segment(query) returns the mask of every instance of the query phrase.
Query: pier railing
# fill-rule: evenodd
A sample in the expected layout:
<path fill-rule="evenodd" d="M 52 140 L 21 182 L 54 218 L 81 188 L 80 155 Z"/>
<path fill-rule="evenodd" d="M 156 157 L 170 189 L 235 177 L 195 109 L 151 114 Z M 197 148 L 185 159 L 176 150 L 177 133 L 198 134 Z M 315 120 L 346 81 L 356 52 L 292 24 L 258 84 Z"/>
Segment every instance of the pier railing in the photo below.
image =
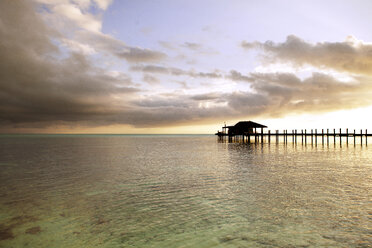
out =
<path fill-rule="evenodd" d="M 372 136 L 372 134 L 368 134 L 368 129 L 363 130 L 361 129 L 359 133 L 355 129 L 350 133 L 348 128 L 343 130 L 341 128 L 337 130 L 335 129 L 309 129 L 311 130 L 303 129 L 299 130 L 295 129 L 291 130 L 282 130 L 280 133 L 280 130 L 269 130 L 266 132 L 248 132 L 241 134 L 229 134 L 224 132 L 220 132 L 216 134 L 220 141 L 234 142 L 249 143 L 267 142 L 269 143 L 273 141 L 277 142 L 282 141 L 287 144 L 289 139 L 291 141 L 294 143 L 298 143 L 307 144 L 311 142 L 311 144 L 319 144 L 317 143 L 326 144 L 339 142 L 341 145 L 344 139 L 347 145 L 351 139 L 355 145 L 360 139 L 360 144 L 367 143 L 369 136 Z"/>

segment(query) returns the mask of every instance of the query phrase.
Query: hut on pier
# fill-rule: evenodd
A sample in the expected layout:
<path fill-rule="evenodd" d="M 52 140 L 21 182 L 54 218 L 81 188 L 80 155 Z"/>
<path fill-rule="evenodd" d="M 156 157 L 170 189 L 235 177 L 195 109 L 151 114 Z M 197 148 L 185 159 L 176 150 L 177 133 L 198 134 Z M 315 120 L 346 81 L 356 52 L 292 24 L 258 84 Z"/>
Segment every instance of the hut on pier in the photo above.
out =
<path fill-rule="evenodd" d="M 242 135 L 246 135 L 253 134 L 257 133 L 257 128 L 259 128 L 261 129 L 261 133 L 263 132 L 263 128 L 267 128 L 267 126 L 251 121 L 241 121 L 232 126 L 224 126 L 223 128 L 223 132 L 224 134 L 229 136 Z"/>

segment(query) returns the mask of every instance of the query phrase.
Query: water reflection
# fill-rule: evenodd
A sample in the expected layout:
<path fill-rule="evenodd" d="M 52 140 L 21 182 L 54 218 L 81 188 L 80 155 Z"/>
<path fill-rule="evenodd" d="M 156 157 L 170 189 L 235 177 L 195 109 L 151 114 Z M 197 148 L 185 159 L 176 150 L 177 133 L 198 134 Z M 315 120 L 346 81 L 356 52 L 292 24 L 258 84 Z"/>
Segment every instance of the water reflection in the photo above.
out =
<path fill-rule="evenodd" d="M 368 204 L 370 197 L 372 155 L 367 146 L 325 146 L 275 142 L 246 144 L 216 142 L 214 137 L 146 137 L 100 136 L 96 137 L 72 137 L 0 138 L 0 224 L 0 247 L 22 247 L 28 245 L 32 247 L 214 247 L 320 247 L 367 247 L 371 242 L 368 219 L 372 211 Z"/>

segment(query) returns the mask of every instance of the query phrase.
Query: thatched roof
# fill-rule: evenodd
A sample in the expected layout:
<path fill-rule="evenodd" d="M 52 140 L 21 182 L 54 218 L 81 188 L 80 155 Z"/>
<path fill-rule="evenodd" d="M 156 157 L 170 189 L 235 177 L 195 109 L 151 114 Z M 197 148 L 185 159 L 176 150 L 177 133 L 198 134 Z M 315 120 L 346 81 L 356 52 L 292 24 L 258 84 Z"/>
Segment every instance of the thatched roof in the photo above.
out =
<path fill-rule="evenodd" d="M 254 122 L 250 121 L 241 121 L 239 122 L 233 126 L 230 126 L 236 128 L 236 129 L 240 129 L 257 128 L 267 128 L 267 126 Z"/>

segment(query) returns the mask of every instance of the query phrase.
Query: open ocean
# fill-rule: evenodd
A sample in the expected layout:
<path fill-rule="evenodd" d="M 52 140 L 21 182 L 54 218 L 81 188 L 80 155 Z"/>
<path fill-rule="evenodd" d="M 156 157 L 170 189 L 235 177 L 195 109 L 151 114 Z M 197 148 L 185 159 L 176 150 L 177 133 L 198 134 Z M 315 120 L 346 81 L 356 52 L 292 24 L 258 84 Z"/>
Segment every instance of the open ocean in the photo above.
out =
<path fill-rule="evenodd" d="M 350 143 L 322 145 L 300 144 L 287 143 L 255 144 L 219 143 L 215 136 L 181 135 L 1 135 L 0 140 L 0 247 L 65 247 L 204 247 L 372 247 L 372 150 L 370 146 Z"/>

